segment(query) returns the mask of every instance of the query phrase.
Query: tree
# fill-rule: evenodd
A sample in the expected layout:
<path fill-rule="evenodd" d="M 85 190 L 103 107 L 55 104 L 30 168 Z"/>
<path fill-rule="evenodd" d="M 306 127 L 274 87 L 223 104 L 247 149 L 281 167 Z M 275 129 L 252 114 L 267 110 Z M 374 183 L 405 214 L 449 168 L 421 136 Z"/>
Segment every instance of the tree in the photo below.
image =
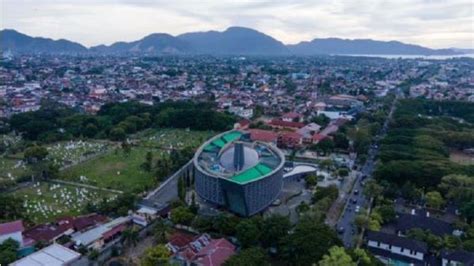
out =
<path fill-rule="evenodd" d="M 267 247 L 279 247 L 281 243 L 281 240 L 287 236 L 289 231 L 291 228 L 291 224 L 288 217 L 274 214 L 264 219 L 262 226 L 262 230 L 261 238 L 262 246 Z"/>
<path fill-rule="evenodd" d="M 335 133 L 333 137 L 334 137 L 334 142 L 335 148 L 341 149 L 345 150 L 349 148 L 349 141 L 345 134 L 337 132 L 338 133 Z"/>
<path fill-rule="evenodd" d="M 236 236 L 240 243 L 241 243 L 242 247 L 246 248 L 252 246 L 253 246 L 259 243 L 262 231 L 261 230 L 261 222 L 259 218 L 258 217 L 254 217 L 254 218 L 242 220 L 239 223 L 236 228 Z"/>
<path fill-rule="evenodd" d="M 342 168 L 338 169 L 338 172 L 337 172 L 340 177 L 347 177 L 349 174 L 349 170 L 346 168 Z"/>
<path fill-rule="evenodd" d="M 380 206 L 376 209 L 376 212 L 378 212 L 382 218 L 384 224 L 388 223 L 392 221 L 396 218 L 396 214 L 395 209 L 393 205 L 389 205 L 385 204 Z"/>
<path fill-rule="evenodd" d="M 121 146 L 122 149 L 124 153 L 128 156 L 130 154 L 131 150 L 131 145 L 125 141 L 122 141 Z"/>
<path fill-rule="evenodd" d="M 339 190 L 336 185 L 331 185 L 327 187 L 318 187 L 312 198 L 312 201 L 315 203 L 325 198 L 330 198 L 332 202 L 333 201 L 337 199 L 339 195 Z"/>
<path fill-rule="evenodd" d="M 310 187 L 314 187 L 317 183 L 318 180 L 316 175 L 314 174 L 310 174 L 308 175 L 307 175 L 305 179 L 306 183 L 307 186 Z"/>
<path fill-rule="evenodd" d="M 16 260 L 17 260 L 17 253 L 18 249 L 20 246 L 18 242 L 10 238 L 10 239 L 5 240 L 1 245 L 0 243 L 0 265 L 8 265 Z"/>
<path fill-rule="evenodd" d="M 444 204 L 444 200 L 440 193 L 437 191 L 432 191 L 427 193 L 426 194 L 426 199 L 427 205 L 433 208 L 437 209 L 441 208 Z"/>
<path fill-rule="evenodd" d="M 137 229 L 133 228 L 127 228 L 127 229 L 123 231 L 122 236 L 123 236 L 123 240 L 126 244 L 127 245 L 131 245 L 136 246 L 137 242 L 138 244 L 139 237 L 139 233 Z"/>
<path fill-rule="evenodd" d="M 334 246 L 329 249 L 329 255 L 324 255 L 322 259 L 322 260 L 319 261 L 318 265 L 323 266 L 356 266 L 357 264 L 352 260 L 351 256 L 346 253 L 344 247 Z"/>
<path fill-rule="evenodd" d="M 332 151 L 333 150 L 335 146 L 333 140 L 329 138 L 325 138 L 317 143 L 315 147 L 316 149 L 317 150 L 322 152 L 325 154 Z"/>
<path fill-rule="evenodd" d="M 364 249 L 358 248 L 357 248 L 353 250 L 353 257 L 352 255 L 353 260 L 357 262 L 359 266 L 360 265 L 365 266 L 376 265 L 377 263 L 376 264 L 377 259 L 375 258 L 371 258 Z"/>
<path fill-rule="evenodd" d="M 254 247 L 250 248 L 241 250 L 238 254 L 231 256 L 228 260 L 224 262 L 224 266 L 244 266 L 242 265 L 249 266 L 267 266 L 271 265 L 268 260 L 267 256 L 264 250 L 258 247 Z"/>
<path fill-rule="evenodd" d="M 116 127 L 112 129 L 109 134 L 110 139 L 116 141 L 121 141 L 125 140 L 126 136 L 125 130 L 121 127 Z"/>
<path fill-rule="evenodd" d="M 367 181 L 363 192 L 365 196 L 366 196 L 369 198 L 377 198 L 382 196 L 383 191 L 383 187 L 378 184 L 377 181 L 373 180 L 368 180 L 370 181 Z"/>
<path fill-rule="evenodd" d="M 213 219 L 213 228 L 218 232 L 221 234 L 228 236 L 234 236 L 236 233 L 236 228 L 240 221 L 238 217 L 232 215 L 220 214 L 218 216 Z"/>
<path fill-rule="evenodd" d="M 324 169 L 329 170 L 334 164 L 332 160 L 330 159 L 324 159 L 326 160 L 322 160 L 319 164 L 322 169 Z"/>
<path fill-rule="evenodd" d="M 25 208 L 23 206 L 23 200 L 22 200 L 11 195 L 9 195 L 5 193 L 0 193 L 0 221 L 10 221 L 25 218 L 23 217 L 26 212 Z"/>
<path fill-rule="evenodd" d="M 187 208 L 183 206 L 181 206 L 176 208 L 171 211 L 171 221 L 175 224 L 190 225 L 195 215 Z"/>
<path fill-rule="evenodd" d="M 462 205 L 461 210 L 460 208 L 461 214 L 469 221 L 467 222 L 472 222 L 473 219 L 474 221 L 474 200 L 469 202 L 468 202 Z"/>
<path fill-rule="evenodd" d="M 311 119 L 311 122 L 315 123 L 321 126 L 321 127 L 325 127 L 329 124 L 330 120 L 326 115 L 322 114 L 316 116 Z"/>
<path fill-rule="evenodd" d="M 322 222 L 316 221 L 311 217 L 304 216 L 295 227 L 292 233 L 287 236 L 282 242 L 282 250 L 281 255 L 283 260 L 290 265 L 311 265 L 316 263 L 322 259 L 323 255 L 327 253 L 330 247 L 337 245 L 341 245 L 341 241 L 337 237 L 334 231 L 324 224 Z"/>
<path fill-rule="evenodd" d="M 171 229 L 161 218 L 156 224 L 153 229 L 155 238 L 158 243 L 163 244 L 167 242 L 167 235 Z"/>
<path fill-rule="evenodd" d="M 26 149 L 24 153 L 24 159 L 29 163 L 34 163 L 40 161 L 41 161 L 46 158 L 48 154 L 48 150 L 45 147 L 41 146 L 35 145 Z"/>
<path fill-rule="evenodd" d="M 166 246 L 162 244 L 149 248 L 145 251 L 145 254 L 141 261 L 140 265 L 145 266 L 152 266 L 169 265 L 170 252 Z"/>
<path fill-rule="evenodd" d="M 150 151 L 149 150 L 146 154 L 145 161 L 142 165 L 142 166 L 146 171 L 150 172 L 152 170 L 153 166 L 153 153 Z"/>
<path fill-rule="evenodd" d="M 456 175 L 452 174 L 454 175 L 450 175 L 442 177 L 441 182 L 439 188 L 444 194 L 447 199 L 453 200 L 457 202 L 468 201 L 474 200 L 474 178 L 464 175 Z"/>

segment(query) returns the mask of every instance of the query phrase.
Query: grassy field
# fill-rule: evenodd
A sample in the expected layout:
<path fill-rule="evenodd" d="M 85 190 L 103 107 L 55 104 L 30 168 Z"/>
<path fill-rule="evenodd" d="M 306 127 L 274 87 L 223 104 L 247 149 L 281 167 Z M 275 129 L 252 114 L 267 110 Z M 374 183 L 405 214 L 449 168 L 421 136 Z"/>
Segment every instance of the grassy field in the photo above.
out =
<path fill-rule="evenodd" d="M 69 168 L 61 173 L 62 179 L 73 181 L 81 182 L 105 188 L 117 189 L 118 190 L 139 192 L 156 184 L 152 173 L 145 171 L 141 166 L 145 161 L 145 156 L 148 151 L 152 151 L 157 159 L 157 152 L 147 148 L 133 147 L 128 155 L 120 148 L 93 159 Z"/>
<path fill-rule="evenodd" d="M 134 136 L 134 142 L 138 145 L 132 147 L 131 151 L 128 155 L 120 148 L 112 150 L 103 155 L 75 166 L 69 168 L 61 173 L 62 179 L 79 182 L 82 182 L 100 187 L 122 190 L 127 191 L 139 192 L 157 185 L 153 172 L 147 172 L 141 167 L 145 160 L 147 152 L 152 152 L 155 161 L 166 153 L 171 149 L 189 147 L 197 148 L 200 144 L 208 138 L 215 134 L 210 131 L 190 131 L 182 129 L 161 129 L 159 130 L 148 130 Z"/>
<path fill-rule="evenodd" d="M 27 215 L 36 223 L 41 223 L 53 220 L 54 218 L 67 215 L 72 215 L 72 216 L 80 214 L 87 202 L 95 204 L 103 200 L 104 197 L 107 200 L 111 200 L 115 198 L 117 194 L 101 191 L 73 186 L 43 182 L 38 182 L 32 186 L 20 189 L 12 193 L 14 196 L 24 199 L 24 206 L 27 211 Z"/>

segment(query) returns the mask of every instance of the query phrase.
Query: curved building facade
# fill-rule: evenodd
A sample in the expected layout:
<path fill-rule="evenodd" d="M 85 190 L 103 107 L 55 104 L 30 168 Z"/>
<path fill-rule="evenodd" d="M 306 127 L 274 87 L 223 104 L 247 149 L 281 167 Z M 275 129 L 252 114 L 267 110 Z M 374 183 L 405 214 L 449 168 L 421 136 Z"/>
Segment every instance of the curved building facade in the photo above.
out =
<path fill-rule="evenodd" d="M 279 196 L 283 183 L 283 174 L 284 156 L 279 149 L 269 144 L 261 142 L 251 142 L 249 134 L 236 130 L 223 133 L 212 138 L 202 145 L 197 151 L 193 160 L 195 171 L 195 190 L 201 198 L 215 205 L 224 206 L 231 211 L 242 216 L 251 216 L 265 209 Z"/>

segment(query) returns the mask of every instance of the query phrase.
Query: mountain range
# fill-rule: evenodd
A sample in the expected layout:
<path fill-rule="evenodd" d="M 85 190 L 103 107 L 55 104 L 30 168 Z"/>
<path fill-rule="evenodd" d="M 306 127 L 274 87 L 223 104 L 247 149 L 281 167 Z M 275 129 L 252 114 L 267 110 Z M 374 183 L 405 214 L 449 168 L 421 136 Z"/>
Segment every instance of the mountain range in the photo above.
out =
<path fill-rule="evenodd" d="M 239 27 L 231 27 L 223 31 L 192 32 L 174 36 L 164 33 L 153 33 L 139 40 L 130 42 L 117 42 L 110 45 L 100 45 L 88 48 L 78 43 L 63 39 L 57 40 L 46 38 L 29 36 L 10 29 L 0 30 L 0 51 L 8 50 L 14 53 L 80 54 L 110 54 L 123 55 L 130 54 L 143 55 L 186 54 L 190 55 L 197 54 L 222 55 L 310 55 L 333 54 L 387 55 L 452 55 L 469 53 L 473 50 L 452 48 L 446 49 L 433 49 L 421 46 L 394 41 L 380 41 L 368 39 L 357 39 L 353 40 L 334 38 L 315 39 L 311 41 L 305 41 L 292 45 L 286 45 L 270 36 L 258 31 L 249 28 Z"/>

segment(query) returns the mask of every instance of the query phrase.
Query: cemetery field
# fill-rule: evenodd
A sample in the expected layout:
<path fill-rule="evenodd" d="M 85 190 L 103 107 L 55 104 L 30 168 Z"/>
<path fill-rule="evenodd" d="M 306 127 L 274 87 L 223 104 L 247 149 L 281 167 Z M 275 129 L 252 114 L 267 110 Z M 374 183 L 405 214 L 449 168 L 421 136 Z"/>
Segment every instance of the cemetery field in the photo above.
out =
<path fill-rule="evenodd" d="M 117 196 L 117 194 L 109 192 L 86 188 L 78 187 L 70 185 L 59 184 L 48 182 L 38 182 L 31 186 L 17 190 L 11 193 L 19 198 L 23 199 L 23 206 L 25 207 L 27 216 L 35 223 L 39 223 L 48 222 L 57 217 L 70 215 L 73 216 L 81 214 L 85 205 L 89 202 L 92 204 L 97 204 L 103 200 L 111 201 Z"/>
<path fill-rule="evenodd" d="M 13 181 L 23 176 L 28 175 L 30 171 L 29 166 L 28 166 L 24 163 L 22 159 L 22 155 L 17 155 L 13 156 L 0 156 L 0 181 L 1 179 Z"/>
<path fill-rule="evenodd" d="M 142 165 L 145 161 L 146 153 L 150 150 L 153 154 L 156 161 L 161 151 L 140 147 L 132 147 L 128 155 L 122 148 L 117 148 L 95 158 L 71 167 L 61 172 L 61 178 L 65 180 L 78 182 L 104 188 L 120 190 L 126 192 L 140 192 L 148 188 L 153 187 L 156 183 L 153 173 L 143 170 Z"/>
<path fill-rule="evenodd" d="M 47 146 L 48 154 L 47 159 L 51 161 L 59 167 L 69 166 L 80 162 L 100 153 L 106 152 L 109 148 L 110 145 L 106 142 L 102 141 L 68 141 L 66 142 L 58 142 Z"/>
<path fill-rule="evenodd" d="M 217 134 L 212 131 L 195 131 L 183 129 L 177 129 L 165 128 L 163 129 L 154 129 L 146 130 L 135 136 L 138 140 L 138 144 L 142 146 L 149 147 L 165 149 L 178 149 L 190 146 L 188 147 L 198 148 L 204 141 Z"/>
<path fill-rule="evenodd" d="M 110 148 L 107 152 L 92 159 L 68 168 L 61 172 L 61 179 L 97 186 L 102 188 L 106 188 L 120 190 L 126 192 L 140 192 L 155 187 L 157 183 L 154 173 L 146 171 L 142 166 L 146 159 L 147 152 L 152 152 L 154 162 L 166 153 L 169 153 L 171 149 L 181 149 L 185 147 L 189 147 L 196 148 L 215 133 L 211 131 L 192 131 L 184 129 L 150 129 L 136 134 L 133 138 L 133 144 L 130 153 L 127 154 L 122 148 Z"/>

